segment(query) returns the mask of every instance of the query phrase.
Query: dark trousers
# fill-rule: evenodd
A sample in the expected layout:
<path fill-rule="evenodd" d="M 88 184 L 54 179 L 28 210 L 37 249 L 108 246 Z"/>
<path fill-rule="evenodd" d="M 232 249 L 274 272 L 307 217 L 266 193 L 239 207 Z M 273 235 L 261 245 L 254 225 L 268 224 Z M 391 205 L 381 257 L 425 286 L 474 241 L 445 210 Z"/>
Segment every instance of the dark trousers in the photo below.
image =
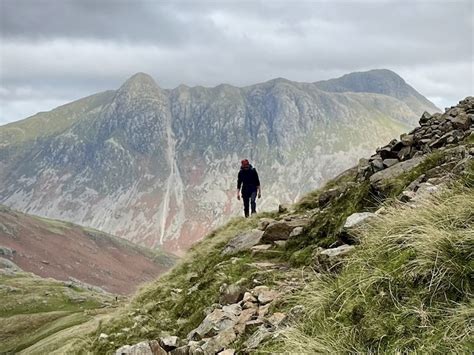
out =
<path fill-rule="evenodd" d="M 255 190 L 254 192 L 246 193 L 242 193 L 242 197 L 244 206 L 244 211 L 245 217 L 249 217 L 249 207 L 251 207 L 251 212 L 252 214 L 256 213 L 256 199 L 257 193 Z"/>

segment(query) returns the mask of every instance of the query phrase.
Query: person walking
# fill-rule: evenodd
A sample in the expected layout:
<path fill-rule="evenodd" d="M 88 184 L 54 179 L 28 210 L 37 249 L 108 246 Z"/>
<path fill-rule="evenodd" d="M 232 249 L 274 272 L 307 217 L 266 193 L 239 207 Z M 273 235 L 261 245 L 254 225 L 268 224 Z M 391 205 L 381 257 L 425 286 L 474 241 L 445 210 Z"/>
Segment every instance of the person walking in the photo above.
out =
<path fill-rule="evenodd" d="M 237 200 L 243 199 L 244 211 L 245 217 L 249 217 L 249 206 L 251 209 L 252 214 L 256 213 L 256 197 L 261 198 L 261 190 L 259 177 L 257 172 L 255 168 L 251 165 L 247 159 L 241 160 L 241 166 L 240 170 L 238 174 L 237 187 Z"/>

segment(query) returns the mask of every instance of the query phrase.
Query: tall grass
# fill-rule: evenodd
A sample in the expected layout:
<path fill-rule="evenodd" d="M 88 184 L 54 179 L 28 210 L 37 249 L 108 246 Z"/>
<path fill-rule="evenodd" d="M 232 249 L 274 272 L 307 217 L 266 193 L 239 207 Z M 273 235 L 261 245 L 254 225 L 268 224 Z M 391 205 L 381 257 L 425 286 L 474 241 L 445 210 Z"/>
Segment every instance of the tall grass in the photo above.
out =
<path fill-rule="evenodd" d="M 472 297 L 474 262 L 474 190 L 464 187 L 457 186 L 422 201 L 416 208 L 399 204 L 388 206 L 386 212 L 359 231 L 361 244 L 347 262 L 340 275 L 322 275 L 294 298 L 295 303 L 304 305 L 307 313 L 303 320 L 283 334 L 282 343 L 284 351 L 295 353 L 398 352 L 448 353 L 466 353 L 473 350 L 473 328 L 474 310 Z"/>

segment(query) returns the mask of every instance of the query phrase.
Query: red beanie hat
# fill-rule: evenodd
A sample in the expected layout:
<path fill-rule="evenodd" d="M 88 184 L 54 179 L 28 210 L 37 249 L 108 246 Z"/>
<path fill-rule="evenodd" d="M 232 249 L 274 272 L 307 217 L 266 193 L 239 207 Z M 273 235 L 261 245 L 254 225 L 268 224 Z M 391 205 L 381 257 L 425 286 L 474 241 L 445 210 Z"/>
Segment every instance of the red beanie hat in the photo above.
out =
<path fill-rule="evenodd" d="M 244 167 L 246 167 L 250 165 L 249 160 L 247 159 L 243 159 L 241 162 L 241 166 Z"/>

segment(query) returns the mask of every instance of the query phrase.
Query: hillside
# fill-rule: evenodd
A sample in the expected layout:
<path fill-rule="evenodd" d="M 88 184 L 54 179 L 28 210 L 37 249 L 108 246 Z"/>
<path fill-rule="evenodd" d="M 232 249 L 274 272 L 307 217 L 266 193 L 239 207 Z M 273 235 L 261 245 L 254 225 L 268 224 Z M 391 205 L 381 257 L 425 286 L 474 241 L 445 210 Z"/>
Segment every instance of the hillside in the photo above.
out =
<path fill-rule="evenodd" d="M 357 166 L 344 172 L 291 206 L 280 206 L 279 211 L 256 215 L 249 219 L 237 218 L 215 230 L 190 250 L 185 259 L 164 276 L 140 290 L 130 302 L 88 336 L 92 353 L 130 354 L 138 351 L 144 354 L 227 354 L 251 352 L 303 353 L 388 352 L 466 353 L 472 350 L 472 283 L 474 247 L 474 97 L 469 97 L 442 114 L 423 114 L 418 127 L 376 151 L 369 159 L 361 159 Z"/>
<path fill-rule="evenodd" d="M 25 271 L 34 273 L 38 276 L 66 281 L 73 279 L 102 288 L 109 292 L 120 294 L 129 294 L 134 292 L 138 285 L 155 278 L 170 268 L 177 258 L 164 252 L 147 250 L 122 239 L 88 228 L 83 227 L 66 222 L 38 217 L 12 210 L 0 205 L 0 255 L 16 264 Z"/>
<path fill-rule="evenodd" d="M 61 348 L 57 353 L 63 353 L 67 350 L 67 346 L 63 347 L 65 340 L 69 340 L 73 345 L 81 341 L 77 334 L 86 333 L 96 328 L 100 320 L 104 320 L 117 305 L 116 296 L 78 283 L 57 281 L 52 279 L 46 279 L 23 271 L 10 261 L 0 256 L 0 353 L 5 354 L 15 353 L 40 354 L 51 353 L 47 345 L 51 342 L 55 343 L 54 349 Z M 33 349 L 41 343 L 42 349 L 39 353 Z"/>
<path fill-rule="evenodd" d="M 97 94 L 17 122 L 0 127 L 0 203 L 24 212 L 73 222 L 119 236 L 147 247 L 163 246 L 168 251 L 182 253 L 207 233 L 241 211 L 240 203 L 235 199 L 234 186 L 240 159 L 247 157 L 257 168 L 264 184 L 263 198 L 259 203 L 260 210 L 273 210 L 281 203 L 291 203 L 357 162 L 358 157 L 367 155 L 378 146 L 414 126 L 416 120 L 424 110 L 435 112 L 437 108 L 407 84 L 396 74 L 386 70 L 354 74 L 327 83 L 301 83 L 278 79 L 241 88 L 223 84 L 213 88 L 180 86 L 169 90 L 161 88 L 150 76 L 140 73 L 133 76 L 118 89 Z"/>

